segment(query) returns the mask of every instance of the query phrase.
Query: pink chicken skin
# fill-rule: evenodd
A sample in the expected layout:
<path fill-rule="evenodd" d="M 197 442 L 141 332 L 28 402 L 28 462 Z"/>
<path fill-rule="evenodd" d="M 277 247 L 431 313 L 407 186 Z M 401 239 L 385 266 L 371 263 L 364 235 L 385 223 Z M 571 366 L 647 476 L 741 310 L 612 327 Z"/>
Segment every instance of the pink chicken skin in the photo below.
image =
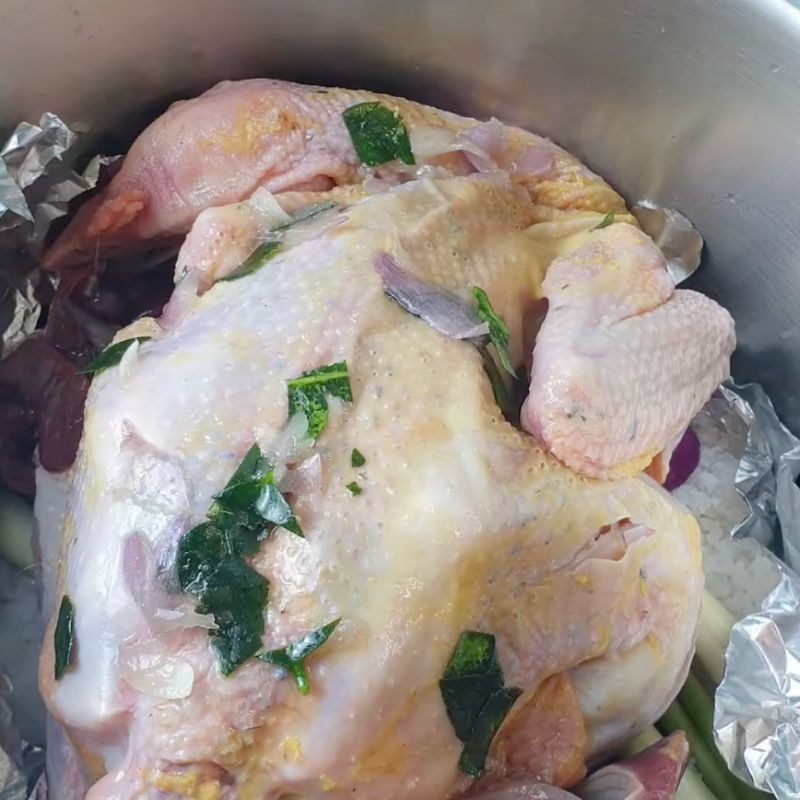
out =
<path fill-rule="evenodd" d="M 663 449 L 679 439 L 687 425 L 722 381 L 729 377 L 729 359 L 735 345 L 734 324 L 729 314 L 711 299 L 691 290 L 676 290 L 667 271 L 664 256 L 647 236 L 631 225 L 617 224 L 592 233 L 585 245 L 552 263 L 541 287 L 550 304 L 534 348 L 530 392 L 523 408 L 523 425 L 567 465 L 584 474 L 605 478 L 615 475 L 634 474 L 646 468 Z"/>
<path fill-rule="evenodd" d="M 665 363 L 657 385 L 619 397 L 620 413 L 646 420 L 648 433 L 614 454 L 603 480 L 587 475 L 617 429 L 602 429 L 590 442 L 566 430 L 570 456 L 541 420 L 568 408 L 582 375 L 568 358 L 578 337 L 603 341 L 602 361 L 651 380 L 649 352 L 604 325 L 643 318 L 648 346 L 684 345 L 669 304 L 676 299 L 655 246 L 630 224 L 595 230 L 610 206 L 629 219 L 617 194 L 572 158 L 533 135 L 388 99 L 402 110 L 418 163 L 421 151 L 448 155 L 434 170 L 405 172 L 399 164 L 367 172 L 343 145 L 339 171 L 302 168 L 309 141 L 327 142 L 325 160 L 342 137 L 331 111 L 292 162 L 292 130 L 270 138 L 274 182 L 252 181 L 227 193 L 219 174 L 204 174 L 208 199 L 190 204 L 152 191 L 136 216 L 110 236 L 119 248 L 193 227 L 179 256 L 176 291 L 160 318 L 140 318 L 116 339 L 149 336 L 92 381 L 64 516 L 47 523 L 63 541 L 58 594 L 74 603 L 74 658 L 59 680 L 54 677 L 54 622 L 45 640 L 39 681 L 49 710 L 65 727 L 93 774 L 90 800 L 269 800 L 297 796 L 315 800 L 449 800 L 507 780 L 510 786 L 574 787 L 588 768 L 658 718 L 675 695 L 691 660 L 703 581 L 697 522 L 641 470 L 715 388 L 706 374 L 725 376 L 733 341 L 722 336 L 724 313 L 711 303 L 689 318 L 698 346 Z M 216 623 L 176 581 L 176 552 L 187 533 L 200 524 L 254 442 L 269 459 L 304 537 L 278 527 L 243 558 L 251 573 L 267 581 L 260 650 L 282 649 L 332 620 L 341 620 L 329 639 L 307 659 L 309 694 L 301 694 L 285 668 L 251 656 L 226 676 L 213 643 Z M 504 421 L 475 343 L 447 338 L 388 298 L 375 260 L 387 254 L 414 278 L 472 304 L 474 286 L 483 288 L 508 330 L 511 363 L 525 362 L 527 316 L 547 297 L 550 306 L 534 350 L 531 394 L 522 416 L 534 436 Z M 480 782 L 459 767 L 461 749 L 439 683 L 464 631 L 493 634 L 505 685 L 521 692 L 490 744 Z M 137 180 L 145 152 L 186 113 L 221 99 L 215 125 L 231 127 L 229 97 L 282 95 L 288 108 L 331 108 L 337 93 L 262 80 L 225 85 L 172 110 L 141 136 L 118 176 L 97 204 L 115 203 Z M 346 362 L 352 399 L 329 398 L 328 420 L 315 440 L 288 401 L 289 383 L 307 371 Z M 229 281 L 242 258 L 270 237 L 289 209 L 332 192 L 340 205 L 281 234 L 279 246 L 258 270 Z M 88 245 L 89 210 L 56 243 L 67 262 Z M 576 287 L 565 300 L 566 346 L 554 339 L 561 288 L 570 280 Z M 196 130 L 189 140 L 160 139 L 177 165 L 200 140 Z M 478 127 L 470 145 L 443 142 L 440 128 Z M 548 147 L 549 166 L 536 172 L 530 147 Z M 679 411 L 653 423 L 652 398 Z M 375 95 L 346 93 L 340 107 Z M 642 465 L 619 475 L 613 467 L 634 462 Z M 308 183 L 323 172 L 337 184 Z M 693 380 L 692 402 L 681 399 Z"/>
<path fill-rule="evenodd" d="M 364 91 L 307 86 L 265 79 L 220 83 L 196 99 L 176 103 L 137 138 L 118 173 L 107 188 L 83 207 L 44 258 L 45 267 L 57 268 L 187 232 L 201 210 L 245 200 L 260 186 L 275 194 L 323 195 L 333 188 L 362 183 L 366 173 L 354 149 L 341 115 L 344 110 L 358 103 L 378 100 L 400 113 L 407 128 L 418 166 L 440 166 L 462 174 L 496 165 L 510 169 L 530 189 L 544 207 L 625 211 L 619 195 L 572 157 L 548 141 L 524 130 L 473 120 L 401 99 Z M 409 170 L 390 164 L 381 170 L 384 178 L 398 182 L 412 176 Z"/>

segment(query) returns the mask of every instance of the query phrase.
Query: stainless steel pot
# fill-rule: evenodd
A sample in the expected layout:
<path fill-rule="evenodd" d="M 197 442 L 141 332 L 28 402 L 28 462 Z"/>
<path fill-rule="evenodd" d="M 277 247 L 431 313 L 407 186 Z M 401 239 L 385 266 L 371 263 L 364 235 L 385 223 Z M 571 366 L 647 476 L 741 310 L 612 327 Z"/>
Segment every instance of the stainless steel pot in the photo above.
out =
<path fill-rule="evenodd" d="M 707 262 L 694 283 L 727 306 L 736 316 L 740 345 L 734 364 L 737 378 L 764 382 L 787 422 L 800 429 L 800 84 L 800 9 L 786 0 L 526 0 L 370 0 L 139 0 L 127 3 L 104 0 L 3 0 L 0 10 L 0 127 L 53 109 L 70 120 L 83 119 L 106 127 L 133 111 L 158 108 L 168 99 L 195 92 L 223 78 L 263 75 L 383 89 L 479 116 L 495 115 L 549 135 L 587 161 L 633 201 L 645 198 L 680 209 L 693 220 L 707 241 Z"/>

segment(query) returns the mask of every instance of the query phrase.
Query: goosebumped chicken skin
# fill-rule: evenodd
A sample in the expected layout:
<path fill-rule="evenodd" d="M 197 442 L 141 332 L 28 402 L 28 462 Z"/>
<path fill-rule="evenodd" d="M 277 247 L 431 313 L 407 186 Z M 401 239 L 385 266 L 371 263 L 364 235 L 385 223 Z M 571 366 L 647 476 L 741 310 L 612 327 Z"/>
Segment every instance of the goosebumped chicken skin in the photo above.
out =
<path fill-rule="evenodd" d="M 45 267 L 56 268 L 187 232 L 201 210 L 246 200 L 259 186 L 279 196 L 287 193 L 289 205 L 327 196 L 332 189 L 362 183 L 368 172 L 359 161 L 342 118 L 342 111 L 361 102 L 378 101 L 399 113 L 409 133 L 417 166 L 389 164 L 379 169 L 379 177 L 390 183 L 404 181 L 434 167 L 446 168 L 450 173 L 463 174 L 497 168 L 508 170 L 529 191 L 544 216 L 566 209 L 625 212 L 624 202 L 608 185 L 565 151 L 537 135 L 495 122 L 483 123 L 399 98 L 364 91 L 306 86 L 271 79 L 223 82 L 196 98 L 176 103 L 139 136 L 109 186 L 82 208 L 44 258 Z"/>
<path fill-rule="evenodd" d="M 671 449 L 720 383 L 729 377 L 730 358 L 735 346 L 734 322 L 729 313 L 710 299 L 692 290 L 676 290 L 668 273 L 664 256 L 645 234 L 629 224 L 616 224 L 597 231 L 579 248 L 553 262 L 541 287 L 550 304 L 535 345 L 530 390 L 522 411 L 522 424 L 566 464 L 581 473 L 601 478 L 635 474 L 646 468 L 663 449 Z"/>
<path fill-rule="evenodd" d="M 496 737 L 486 765 L 491 774 L 579 780 L 585 763 L 658 717 L 685 675 L 696 624 L 702 580 L 697 524 L 688 513 L 646 477 L 603 482 L 578 476 L 501 418 L 476 348 L 444 337 L 388 300 L 373 263 L 385 251 L 419 276 L 466 299 L 480 285 L 509 326 L 513 361 L 523 360 L 523 315 L 542 295 L 542 281 L 552 260 L 599 233 L 550 222 L 543 234 L 527 190 L 498 175 L 416 180 L 331 213 L 326 225 L 311 224 L 256 273 L 183 296 L 181 312 L 133 325 L 120 340 L 146 331 L 154 336 L 93 381 L 64 529 L 66 553 L 61 589 L 74 602 L 75 663 L 58 682 L 53 679 L 52 629 L 46 640 L 40 680 L 47 703 L 83 750 L 98 755 L 107 774 L 92 788 L 91 798 L 276 798 L 281 797 L 440 800 L 463 793 L 472 780 L 457 769 L 460 749 L 437 685 L 464 630 L 493 633 L 505 682 L 523 691 Z M 307 459 L 318 459 L 316 478 L 292 482 L 292 507 L 306 538 L 278 528 L 249 561 L 270 583 L 263 648 L 278 648 L 337 617 L 342 623 L 310 662 L 311 693 L 303 697 L 281 669 L 252 658 L 225 678 L 209 640 L 207 619 L 191 610 L 171 579 L 177 542 L 202 519 L 254 440 L 266 454 L 278 454 L 288 419 L 287 382 L 308 370 L 344 360 L 348 364 L 353 402 L 331 404 L 329 421 Z M 526 752 L 531 729 L 549 708 L 559 719 L 553 748 Z M 353 448 L 363 453 L 365 464 L 353 467 Z"/>

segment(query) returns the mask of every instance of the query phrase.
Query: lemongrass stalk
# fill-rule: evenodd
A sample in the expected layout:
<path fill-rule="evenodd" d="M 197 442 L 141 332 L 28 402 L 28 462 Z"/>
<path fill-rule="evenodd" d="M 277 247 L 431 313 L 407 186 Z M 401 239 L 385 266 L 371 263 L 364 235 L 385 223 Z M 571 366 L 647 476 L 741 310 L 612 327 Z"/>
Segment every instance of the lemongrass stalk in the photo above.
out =
<path fill-rule="evenodd" d="M 621 752 L 626 757 L 633 756 L 662 739 L 662 736 L 656 728 L 651 726 L 641 732 L 624 746 Z"/>
<path fill-rule="evenodd" d="M 710 695 L 705 691 L 701 682 L 691 671 L 678 697 L 680 704 L 691 720 L 700 735 L 706 739 L 713 754 L 721 769 L 728 769 L 714 742 L 713 731 L 713 702 Z M 735 776 L 731 775 L 731 781 L 736 797 L 740 800 L 754 800 L 765 796 L 740 780 Z"/>
<path fill-rule="evenodd" d="M 678 696 L 678 700 L 697 730 L 709 743 L 713 743 L 713 702 L 710 695 L 705 691 L 700 681 L 694 673 L 690 672 Z"/>
<path fill-rule="evenodd" d="M 723 798 L 717 798 L 704 782 L 699 772 L 690 763 L 683 775 L 677 790 L 674 800 L 723 800 Z"/>
<path fill-rule="evenodd" d="M 727 648 L 732 627 L 735 620 L 725 607 L 712 595 L 707 591 L 703 591 L 701 609 L 696 646 L 695 660 L 706 682 L 715 687 L 722 681 L 725 665 L 725 652 Z"/>
<path fill-rule="evenodd" d="M 13 566 L 20 568 L 25 568 L 31 565 L 35 559 L 32 548 L 33 523 L 32 512 L 30 505 L 20 498 L 8 492 L 0 492 L 0 557 L 6 558 Z"/>

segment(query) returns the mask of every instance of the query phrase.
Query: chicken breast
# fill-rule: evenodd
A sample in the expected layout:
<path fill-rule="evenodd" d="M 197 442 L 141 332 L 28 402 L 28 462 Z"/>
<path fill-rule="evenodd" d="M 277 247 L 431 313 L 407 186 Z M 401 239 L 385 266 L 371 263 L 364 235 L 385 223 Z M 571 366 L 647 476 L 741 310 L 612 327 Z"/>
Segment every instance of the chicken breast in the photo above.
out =
<path fill-rule="evenodd" d="M 565 785 L 581 779 L 586 764 L 657 718 L 676 692 L 691 657 L 702 582 L 698 527 L 688 512 L 645 476 L 600 482 L 573 472 L 500 414 L 479 352 L 471 342 L 449 339 L 387 298 L 375 261 L 386 253 L 412 275 L 469 302 L 477 285 L 509 328 L 511 360 L 524 361 L 524 316 L 541 299 L 549 265 L 597 236 L 597 213 L 541 224 L 527 188 L 502 173 L 417 179 L 294 227 L 259 268 L 237 278 L 224 268 L 202 292 L 191 286 L 159 321 L 143 320 L 119 334 L 118 341 L 150 334 L 92 382 L 64 526 L 64 565 L 59 592 L 73 603 L 72 655 L 61 678 L 54 678 L 54 623 L 45 641 L 40 680 L 46 701 L 96 771 L 91 798 L 335 798 L 443 800 L 465 792 L 475 779 L 458 766 L 463 752 L 439 685 L 464 632 L 494 635 L 502 678 L 515 699 L 484 764 L 489 773 Z M 231 620 L 210 616 L 180 580 L 182 544 L 209 516 L 254 442 L 268 458 L 304 538 L 280 525 L 239 558 L 237 569 L 264 604 L 260 653 L 282 648 L 338 619 L 338 626 L 307 661 L 309 692 L 302 695 L 286 669 L 251 656 L 227 670 L 214 639 Z M 309 416 L 292 415 L 288 395 L 291 382 L 328 364 L 349 376 L 350 393 L 327 399 L 327 421 L 313 442 L 307 442 Z M 530 746 L 543 729 L 551 731 L 547 747 Z M 223 588 L 239 593 L 245 584 L 234 580 Z"/>

